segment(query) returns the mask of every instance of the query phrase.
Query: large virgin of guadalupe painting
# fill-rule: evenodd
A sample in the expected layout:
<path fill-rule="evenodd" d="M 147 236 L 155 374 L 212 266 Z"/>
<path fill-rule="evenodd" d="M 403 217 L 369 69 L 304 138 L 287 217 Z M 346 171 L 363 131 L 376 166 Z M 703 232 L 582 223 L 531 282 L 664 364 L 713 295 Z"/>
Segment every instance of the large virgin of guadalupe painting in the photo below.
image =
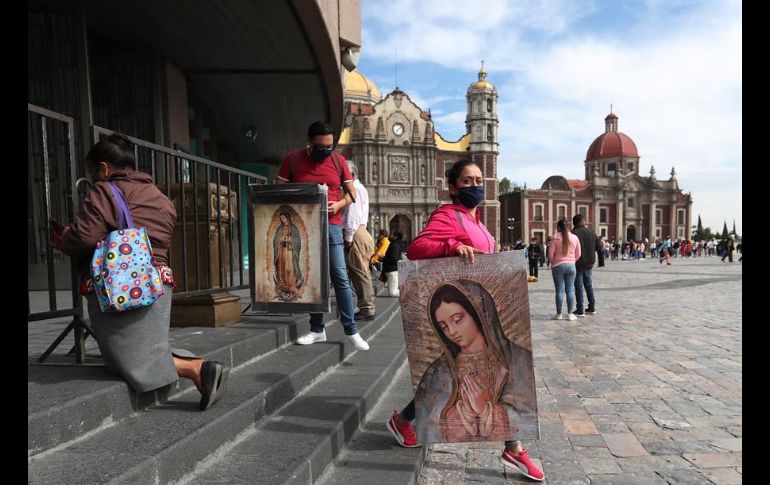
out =
<path fill-rule="evenodd" d="M 280 300 L 290 302 L 299 298 L 302 294 L 304 281 L 301 259 L 307 260 L 307 255 L 302 259 L 302 236 L 307 242 L 307 234 L 301 233 L 297 221 L 304 227 L 295 212 L 289 206 L 281 206 L 276 215 L 280 222 L 277 227 L 273 238 L 274 282 L 276 295 Z M 292 222 L 292 212 L 295 217 L 295 222 Z M 307 252 L 307 244 L 304 251 Z"/>
<path fill-rule="evenodd" d="M 500 253 L 492 255 L 479 255 L 473 265 L 463 263 L 457 258 L 403 262 L 398 270 L 406 278 L 401 288 L 401 300 L 407 348 L 415 394 L 416 414 L 415 427 L 420 443 L 502 441 L 515 438 L 530 439 L 538 437 L 537 406 L 532 355 L 526 275 L 525 269 L 510 256 Z"/>
<path fill-rule="evenodd" d="M 255 311 L 286 312 L 329 311 L 329 303 L 328 274 L 328 236 L 326 208 L 326 188 L 315 184 L 283 184 L 250 187 L 250 267 L 252 306 Z"/>

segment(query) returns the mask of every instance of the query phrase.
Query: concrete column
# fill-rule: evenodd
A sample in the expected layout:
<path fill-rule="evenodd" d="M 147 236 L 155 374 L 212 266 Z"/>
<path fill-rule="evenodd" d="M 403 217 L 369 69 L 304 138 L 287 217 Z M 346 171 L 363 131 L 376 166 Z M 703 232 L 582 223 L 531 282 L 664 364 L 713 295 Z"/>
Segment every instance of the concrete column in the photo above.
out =
<path fill-rule="evenodd" d="M 670 223 L 672 241 L 677 238 L 677 229 L 678 227 L 676 219 L 676 203 L 672 202 L 670 206 L 670 215 L 671 225 Z"/>
<path fill-rule="evenodd" d="M 83 158 L 95 142 L 92 137 L 91 128 L 94 119 L 90 75 L 90 64 L 87 33 L 87 26 L 85 14 L 85 4 L 83 0 L 77 0 L 73 14 L 76 42 L 76 55 L 78 70 L 78 85 L 80 93 L 80 117 L 79 124 L 76 129 L 79 135 L 79 140 L 82 145 L 82 156 Z M 78 166 L 78 177 L 86 176 L 85 169 L 85 164 L 81 163 Z"/>
<path fill-rule="evenodd" d="M 617 205 L 617 222 L 616 235 L 616 239 L 625 241 L 624 227 L 623 208 L 624 203 L 622 199 L 619 199 Z"/>
<path fill-rule="evenodd" d="M 652 242 L 655 238 L 655 229 L 656 225 L 655 222 L 656 204 L 654 199 L 651 199 L 650 208 L 650 239 Z"/>
<path fill-rule="evenodd" d="M 594 229 L 598 236 L 599 233 L 600 235 L 600 208 L 599 203 L 600 199 L 596 198 L 593 199 L 594 209 Z"/>
<path fill-rule="evenodd" d="M 522 192 L 521 202 L 522 204 L 522 219 L 521 224 L 523 236 L 526 235 L 528 241 L 530 231 L 529 230 L 529 217 L 528 204 L 528 200 L 523 191 Z"/>
<path fill-rule="evenodd" d="M 548 227 L 546 232 L 549 234 L 554 230 L 553 205 L 553 200 L 550 194 L 549 193 L 548 206 Z"/>
<path fill-rule="evenodd" d="M 186 78 L 183 72 L 176 66 L 166 61 L 165 71 L 166 89 L 166 94 L 165 99 L 166 103 L 165 120 L 167 124 L 165 132 L 165 140 L 168 146 L 173 146 L 174 142 L 189 149 L 190 140 L 189 135 L 187 86 Z M 200 116 L 200 112 L 195 115 Z"/>

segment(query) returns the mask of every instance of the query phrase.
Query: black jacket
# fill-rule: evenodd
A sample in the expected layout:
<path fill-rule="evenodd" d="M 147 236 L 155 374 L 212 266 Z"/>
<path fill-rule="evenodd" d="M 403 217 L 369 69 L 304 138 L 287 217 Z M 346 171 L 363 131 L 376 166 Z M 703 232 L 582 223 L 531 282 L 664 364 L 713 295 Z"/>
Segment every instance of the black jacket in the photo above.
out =
<path fill-rule="evenodd" d="M 398 263 L 406 249 L 406 243 L 402 240 L 392 240 L 382 261 L 383 265 L 383 272 L 393 272 L 398 270 Z"/>
<path fill-rule="evenodd" d="M 538 261 L 540 260 L 542 251 L 540 246 L 541 245 L 532 243 L 528 247 L 528 256 L 530 260 Z"/>
<path fill-rule="evenodd" d="M 581 247 L 581 255 L 575 264 L 577 270 L 588 269 L 592 268 L 596 260 L 597 243 L 596 245 L 597 238 L 596 234 L 591 230 L 582 225 L 573 227 L 572 233 L 576 235 L 580 241 Z"/>

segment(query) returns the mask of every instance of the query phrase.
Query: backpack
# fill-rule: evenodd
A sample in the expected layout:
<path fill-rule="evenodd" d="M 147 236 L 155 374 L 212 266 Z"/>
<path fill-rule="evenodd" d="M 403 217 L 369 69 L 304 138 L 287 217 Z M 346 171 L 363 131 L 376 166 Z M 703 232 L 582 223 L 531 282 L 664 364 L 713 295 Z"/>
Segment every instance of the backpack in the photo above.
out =
<path fill-rule="evenodd" d="M 102 312 L 120 312 L 152 305 L 165 291 L 158 271 L 152 263 L 152 248 L 145 228 L 136 228 L 122 192 L 113 182 L 109 183 L 118 208 L 118 229 L 109 233 L 104 240 L 98 242 L 90 266 L 95 293 Z"/>

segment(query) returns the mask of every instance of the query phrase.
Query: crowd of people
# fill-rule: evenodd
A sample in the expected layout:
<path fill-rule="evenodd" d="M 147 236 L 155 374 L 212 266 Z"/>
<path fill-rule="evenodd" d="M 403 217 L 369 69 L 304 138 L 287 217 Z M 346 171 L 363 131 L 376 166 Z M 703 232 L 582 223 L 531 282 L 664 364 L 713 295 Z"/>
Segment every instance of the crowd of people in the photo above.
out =
<path fill-rule="evenodd" d="M 703 240 L 698 241 L 682 238 L 672 239 L 670 235 L 665 238 L 655 238 L 652 242 L 647 238 L 634 241 L 621 241 L 613 239 L 607 243 L 603 236 L 604 258 L 614 261 L 657 259 L 662 262 L 675 258 L 690 258 L 710 256 L 720 256 L 724 262 L 727 257 L 731 263 L 736 251 L 742 255 L 742 243 L 736 244 L 735 236 L 731 234 L 728 238 Z"/>

